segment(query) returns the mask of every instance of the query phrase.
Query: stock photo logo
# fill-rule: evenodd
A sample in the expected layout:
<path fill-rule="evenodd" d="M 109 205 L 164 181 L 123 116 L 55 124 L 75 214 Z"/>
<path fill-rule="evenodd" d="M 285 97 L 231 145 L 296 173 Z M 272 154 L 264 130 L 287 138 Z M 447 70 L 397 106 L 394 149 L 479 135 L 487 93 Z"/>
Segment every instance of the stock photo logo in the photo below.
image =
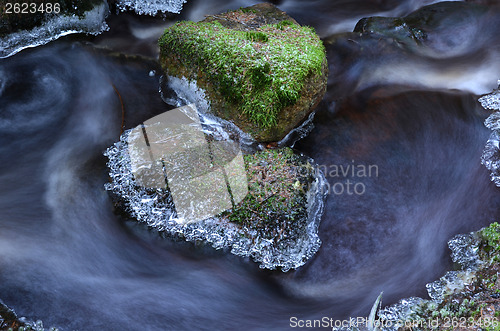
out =
<path fill-rule="evenodd" d="M 352 159 L 350 164 L 341 164 L 319 165 L 317 170 L 321 170 L 327 179 L 333 179 L 327 181 L 325 189 L 326 189 L 328 194 L 341 195 L 345 194 L 350 195 L 364 195 L 367 189 L 367 182 L 379 177 L 379 169 L 377 164 L 367 164 L 357 163 Z"/>
<path fill-rule="evenodd" d="M 248 194 L 248 185 L 243 156 L 238 144 L 234 142 L 209 140 L 202 130 L 198 112 L 194 104 L 191 104 L 165 112 L 146 121 L 132 130 L 128 138 L 128 152 L 130 156 L 133 176 L 137 185 L 147 188 L 156 189 L 168 188 L 173 200 L 179 221 L 185 224 L 209 218 L 231 208 L 241 201 Z"/>

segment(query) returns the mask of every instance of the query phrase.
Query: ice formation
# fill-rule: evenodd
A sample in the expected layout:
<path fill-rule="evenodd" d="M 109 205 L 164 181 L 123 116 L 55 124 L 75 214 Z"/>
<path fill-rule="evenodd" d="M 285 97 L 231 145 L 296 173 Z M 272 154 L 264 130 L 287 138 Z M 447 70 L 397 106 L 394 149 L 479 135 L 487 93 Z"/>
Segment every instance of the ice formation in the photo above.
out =
<path fill-rule="evenodd" d="M 458 271 L 450 271 L 440 278 L 440 279 L 426 285 L 430 300 L 414 297 L 400 300 L 397 304 L 386 307 L 378 312 L 378 317 L 382 320 L 391 322 L 393 326 L 382 329 L 389 331 L 396 330 L 401 326 L 403 321 L 418 321 L 418 314 L 421 306 L 426 304 L 429 308 L 434 305 L 435 307 L 443 300 L 445 296 L 456 291 L 460 291 L 474 280 L 474 272 L 482 263 L 478 255 L 479 239 L 475 233 L 465 234 L 461 234 L 454 237 L 447 243 L 452 252 L 451 256 L 453 261 L 461 265 L 462 270 Z"/>
<path fill-rule="evenodd" d="M 169 12 L 178 14 L 182 10 L 183 4 L 187 1 L 183 0 L 153 0 L 149 1 L 139 0 L 118 0 L 117 4 L 122 11 L 124 10 L 131 9 L 140 15 L 151 15 L 153 16 L 160 12 L 162 13 Z"/>
<path fill-rule="evenodd" d="M 103 3 L 86 12 L 82 17 L 75 15 L 58 15 L 41 25 L 30 30 L 23 30 L 12 33 L 3 38 L 0 38 L 0 58 L 4 58 L 15 54 L 24 49 L 42 45 L 66 35 L 77 33 L 83 33 L 96 35 L 109 29 L 108 25 L 106 24 L 105 19 L 109 11 L 107 3 Z"/>
<path fill-rule="evenodd" d="M 499 146 L 500 120 L 500 97 L 500 88 L 491 93 L 480 98 L 479 101 L 483 107 L 494 111 L 485 121 L 485 126 L 493 131 L 489 139 L 486 144 L 482 157 L 482 163 L 486 168 L 490 170 L 490 176 L 495 185 L 500 187 L 500 150 Z"/>
<path fill-rule="evenodd" d="M 483 262 L 480 258 L 478 254 L 480 239 L 477 234 L 473 233 L 457 235 L 447 242 L 451 252 L 452 261 L 461 265 L 462 270 L 448 272 L 440 279 L 426 285 L 427 291 L 431 300 L 428 300 L 417 297 L 413 297 L 401 299 L 398 303 L 385 307 L 378 311 L 376 323 L 380 326 L 377 330 L 392 331 L 396 331 L 400 328 L 405 326 L 405 320 L 415 324 L 413 329 L 419 330 L 418 324 L 421 319 L 419 315 L 423 306 L 429 309 L 436 308 L 441 303 L 445 296 L 456 291 L 460 291 L 474 280 L 475 272 Z M 367 330 L 363 322 L 359 325 L 352 327 L 334 328 L 332 329 L 338 331 L 357 330 Z M 352 321 L 356 321 L 355 317 Z"/>

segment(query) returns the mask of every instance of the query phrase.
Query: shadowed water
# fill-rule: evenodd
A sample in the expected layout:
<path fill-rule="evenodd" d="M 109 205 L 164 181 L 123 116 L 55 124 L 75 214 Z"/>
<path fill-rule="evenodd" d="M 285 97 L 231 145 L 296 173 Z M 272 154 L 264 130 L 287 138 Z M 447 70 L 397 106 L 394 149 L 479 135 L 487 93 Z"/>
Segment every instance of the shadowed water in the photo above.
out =
<path fill-rule="evenodd" d="M 497 219 L 500 200 L 498 189 L 490 182 L 487 171 L 479 162 L 488 133 L 482 123 L 488 113 L 481 108 L 472 95 L 454 92 L 407 91 L 393 86 L 364 91 L 349 98 L 337 105 L 335 114 L 326 110 L 318 111 L 315 132 L 298 143 L 297 147 L 329 169 L 334 165 L 377 165 L 378 178 L 373 171 L 372 177 L 350 173 L 346 176 L 332 172 L 325 175 L 331 186 L 320 231 L 323 242 L 322 249 L 307 267 L 298 271 L 284 284 L 291 284 L 291 289 L 306 295 L 339 297 L 349 302 L 353 298 L 352 287 L 367 295 L 366 310 L 380 292 L 384 291 L 385 303 L 406 295 L 424 295 L 424 285 L 440 276 L 452 264 L 445 241 L 457 233 L 465 233 L 484 226 Z M 342 188 L 337 183 L 345 184 L 346 180 L 364 185 L 365 194 L 339 194 Z"/>

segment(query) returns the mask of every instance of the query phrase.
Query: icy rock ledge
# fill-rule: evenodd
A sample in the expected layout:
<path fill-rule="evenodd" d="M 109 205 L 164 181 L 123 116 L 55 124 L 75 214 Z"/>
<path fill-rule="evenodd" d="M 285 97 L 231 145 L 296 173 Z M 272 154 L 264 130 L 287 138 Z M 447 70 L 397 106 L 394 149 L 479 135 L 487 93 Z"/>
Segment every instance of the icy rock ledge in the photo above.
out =
<path fill-rule="evenodd" d="M 377 330 L 394 331 L 410 326 L 412 330 L 426 330 L 431 329 L 425 327 L 434 317 L 432 314 L 438 313 L 438 317 L 442 319 L 441 313 L 438 309 L 441 303 L 450 296 L 461 292 L 467 286 L 473 283 L 476 279 L 476 273 L 486 262 L 482 260 L 479 252 L 482 238 L 478 231 L 467 234 L 463 234 L 457 235 L 447 242 L 451 252 L 452 261 L 461 265 L 461 270 L 457 271 L 449 271 L 440 279 L 426 285 L 427 290 L 431 300 L 428 300 L 417 297 L 413 297 L 401 299 L 398 303 L 385 307 L 379 310 L 374 325 L 379 326 Z M 363 322 L 360 325 L 347 328 L 335 328 L 332 330 L 369 330 Z"/>
<path fill-rule="evenodd" d="M 263 235 L 262 229 L 256 229 L 245 223 L 230 222 L 228 217 L 219 215 L 201 221 L 184 224 L 177 219 L 172 199 L 165 189 L 149 189 L 136 185 L 132 170 L 127 141 L 131 130 L 124 132 L 119 141 L 109 148 L 105 153 L 109 160 L 108 165 L 111 182 L 105 185 L 106 190 L 111 191 L 119 207 L 133 218 L 161 232 L 193 242 L 200 241 L 208 243 L 216 249 L 230 249 L 233 254 L 245 257 L 251 257 L 254 261 L 259 262 L 261 268 L 275 269 L 280 268 L 284 272 L 301 266 L 316 253 L 320 246 L 321 242 L 318 236 L 318 229 L 323 210 L 327 190 L 325 177 L 312 160 L 302 156 L 299 157 L 312 168 L 311 174 L 312 179 L 305 194 L 307 207 L 305 219 L 284 225 L 288 230 L 290 225 L 294 226 L 291 236 L 283 236 L 277 235 L 271 240 L 269 236 Z M 220 128 L 205 131 L 206 133 L 217 132 Z M 204 120 L 206 126 L 211 123 Z"/>
<path fill-rule="evenodd" d="M 43 331 L 47 330 L 54 331 L 58 331 L 58 329 L 54 327 L 50 327 L 49 329 L 44 328 L 42 320 L 37 320 L 36 322 L 30 321 L 24 317 L 18 317 L 14 310 L 6 306 L 0 299 L 0 330 L 22 330 L 29 331 L 27 330 L 36 331 Z"/>
<path fill-rule="evenodd" d="M 469 234 L 461 234 L 454 237 L 447 242 L 451 252 L 452 261 L 461 265 L 462 270 L 458 271 L 450 271 L 438 280 L 426 285 L 427 291 L 432 300 L 426 300 L 421 298 L 415 297 L 400 300 L 398 303 L 385 308 L 379 311 L 378 315 L 379 319 L 392 322 L 393 326 L 384 329 L 387 330 L 396 330 L 402 326 L 402 321 L 411 321 L 415 323 L 422 319 L 421 315 L 423 310 L 434 310 L 447 296 L 460 291 L 474 280 L 475 272 L 479 266 L 483 264 L 478 254 L 480 240 L 477 234 L 473 232 Z"/>

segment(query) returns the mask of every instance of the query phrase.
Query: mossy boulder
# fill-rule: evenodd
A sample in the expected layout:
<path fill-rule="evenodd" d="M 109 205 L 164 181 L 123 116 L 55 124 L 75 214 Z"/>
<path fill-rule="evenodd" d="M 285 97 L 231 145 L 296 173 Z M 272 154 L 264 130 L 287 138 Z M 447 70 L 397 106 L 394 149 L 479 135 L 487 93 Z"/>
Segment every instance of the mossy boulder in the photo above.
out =
<path fill-rule="evenodd" d="M 328 69 L 324 46 L 312 27 L 300 26 L 295 20 L 271 4 L 259 4 L 254 6 L 208 17 L 200 22 L 182 21 L 167 29 L 159 41 L 160 51 L 160 61 L 163 69 L 169 76 L 184 77 L 191 81 L 195 80 L 200 88 L 204 89 L 211 105 L 211 112 L 215 115 L 232 122 L 261 142 L 272 142 L 281 140 L 290 130 L 299 125 L 318 104 L 325 94 Z"/>
<path fill-rule="evenodd" d="M 105 154 L 109 159 L 108 165 L 111 182 L 105 185 L 115 202 L 116 212 L 128 219 L 139 221 L 158 231 L 163 236 L 208 245 L 217 249 L 228 248 L 232 254 L 251 258 L 260 264 L 261 268 L 275 269 L 280 267 L 283 272 L 302 266 L 316 253 L 321 244 L 318 234 L 318 227 L 323 212 L 324 200 L 326 196 L 326 185 L 324 177 L 312 160 L 300 154 L 295 154 L 291 148 L 267 149 L 243 156 L 248 186 L 245 197 L 240 196 L 237 201 L 232 185 L 228 184 L 227 189 L 232 201 L 230 206 L 218 214 L 186 223 L 180 219 L 169 186 L 152 188 L 144 187 L 138 183 L 132 170 L 128 141 L 131 130 L 126 130 L 118 142 L 108 149 Z M 216 194 L 210 203 L 215 203 L 220 200 Z"/>

